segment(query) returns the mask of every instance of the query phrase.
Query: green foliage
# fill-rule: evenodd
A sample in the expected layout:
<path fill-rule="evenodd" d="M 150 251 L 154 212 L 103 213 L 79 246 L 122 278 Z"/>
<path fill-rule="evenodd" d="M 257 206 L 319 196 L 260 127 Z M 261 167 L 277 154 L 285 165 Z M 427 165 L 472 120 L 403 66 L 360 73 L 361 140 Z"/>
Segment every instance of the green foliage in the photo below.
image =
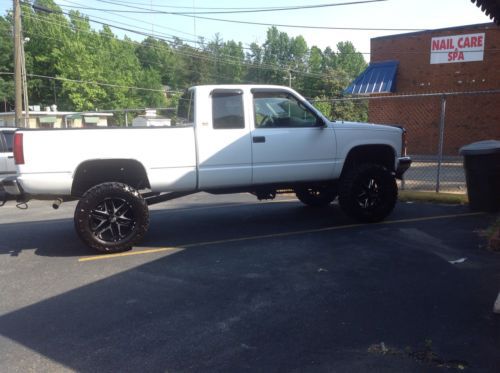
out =
<path fill-rule="evenodd" d="M 274 27 L 268 28 L 266 40 L 262 45 L 253 42 L 246 51 L 241 42 L 225 41 L 217 34 L 207 42 L 201 38 L 196 46 L 188 44 L 179 39 L 169 42 L 148 37 L 139 43 L 127 38 L 120 39 L 106 26 L 99 30 L 93 29 L 87 17 L 73 10 L 67 17 L 53 0 L 34 0 L 35 4 L 50 11 L 35 10 L 26 3 L 22 4 L 24 36 L 31 38 L 25 45 L 27 70 L 29 74 L 58 78 L 53 80 L 33 76 L 28 79 L 30 103 L 46 106 L 56 102 L 61 110 L 87 110 L 174 106 L 178 95 L 170 93 L 166 97 L 165 88 L 175 93 L 193 85 L 210 84 L 254 83 L 288 85 L 290 77 L 292 86 L 306 97 L 325 100 L 317 106 L 329 117 L 356 120 L 365 120 L 367 116 L 367 104 L 347 103 L 343 104 L 329 103 L 328 99 L 341 97 L 343 89 L 367 66 L 365 60 L 349 41 L 338 43 L 335 51 L 330 48 L 322 50 L 315 46 L 309 47 L 302 36 L 292 37 Z M 0 72 L 12 72 L 12 56 L 11 17 L 0 17 Z M 0 99 L 12 102 L 13 97 L 12 75 L 0 75 Z"/>
<path fill-rule="evenodd" d="M 11 30 L 11 22 L 7 19 L 0 16 L 0 101 L 5 104 L 8 101 L 12 102 L 14 98 L 14 92 L 13 75 L 7 74 L 13 71 L 13 41 Z"/>

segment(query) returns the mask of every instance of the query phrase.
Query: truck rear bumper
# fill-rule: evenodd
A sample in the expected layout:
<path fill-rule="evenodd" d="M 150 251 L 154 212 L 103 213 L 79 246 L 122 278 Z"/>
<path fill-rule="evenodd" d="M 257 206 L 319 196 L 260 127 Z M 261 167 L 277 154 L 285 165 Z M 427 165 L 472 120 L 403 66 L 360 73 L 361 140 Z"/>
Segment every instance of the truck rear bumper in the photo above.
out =
<path fill-rule="evenodd" d="M 411 158 L 409 157 L 400 157 L 402 158 L 398 158 L 398 165 L 395 174 L 397 179 L 401 179 L 403 175 L 408 169 L 410 166 L 412 162 Z"/>
<path fill-rule="evenodd" d="M 19 200 L 23 199 L 24 194 L 23 190 L 18 181 L 16 177 L 8 177 L 4 179 L 0 182 L 4 192 L 2 198 L 1 198 L 3 202 L 10 200 Z"/>

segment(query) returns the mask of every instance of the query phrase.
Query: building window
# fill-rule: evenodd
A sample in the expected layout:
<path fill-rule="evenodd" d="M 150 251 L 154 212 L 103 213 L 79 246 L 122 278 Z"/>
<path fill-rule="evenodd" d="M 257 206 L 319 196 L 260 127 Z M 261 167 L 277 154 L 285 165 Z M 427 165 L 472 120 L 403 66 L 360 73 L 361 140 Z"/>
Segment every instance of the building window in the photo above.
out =
<path fill-rule="evenodd" d="M 85 116 L 83 117 L 84 127 L 95 127 L 98 125 L 99 121 L 99 117 L 89 116 Z"/>
<path fill-rule="evenodd" d="M 56 117 L 54 116 L 44 116 L 38 118 L 38 127 L 41 128 L 45 129 L 54 128 L 54 124 L 56 121 Z"/>

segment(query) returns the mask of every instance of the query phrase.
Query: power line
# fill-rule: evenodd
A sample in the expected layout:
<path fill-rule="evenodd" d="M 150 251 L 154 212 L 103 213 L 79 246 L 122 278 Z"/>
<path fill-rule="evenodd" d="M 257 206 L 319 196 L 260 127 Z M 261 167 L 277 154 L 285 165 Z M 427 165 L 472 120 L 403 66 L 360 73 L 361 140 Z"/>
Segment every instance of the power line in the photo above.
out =
<path fill-rule="evenodd" d="M 43 35 L 42 33 L 37 33 L 36 36 L 44 38 L 53 40 L 62 41 L 61 39 L 51 37 Z M 224 77 L 224 75 L 213 73 L 215 72 L 210 72 L 211 77 Z M 256 84 L 260 83 L 255 81 L 247 79 L 243 81 L 245 83 Z M 264 69 L 258 66 L 250 66 L 250 67 L 246 64 L 248 69 L 254 68 L 255 69 L 260 70 L 258 69 L 264 70 Z M 183 67 L 182 70 L 190 72 L 197 72 L 197 71 Z M 175 68 L 170 67 L 166 67 L 171 71 L 175 71 Z M 327 76 L 328 75 L 322 75 L 318 77 L 323 79 L 327 77 Z M 187 56 L 195 58 L 200 56 L 189 55 Z M 156 47 L 150 45 L 149 47 L 156 49 Z M 161 66 L 165 69 L 166 66 Z M 314 91 L 321 92 L 317 90 L 316 90 L 312 90 Z M 331 79 L 332 77 L 333 76 L 328 76 Z M 93 49 L 97 50 L 97 47 Z M 285 69 L 281 71 L 285 72 Z M 303 74 L 307 74 L 309 73 L 305 73 Z M 139 88 L 141 87 L 137 87 L 135 88 Z M 147 61 L 150 62 L 152 61 Z M 223 62 L 225 61 L 220 61 Z M 278 69 L 273 69 L 276 70 Z"/>
<path fill-rule="evenodd" d="M 155 10 L 156 14 L 166 14 L 199 19 L 209 20 L 213 21 L 255 25 L 262 26 L 271 26 L 291 28 L 316 29 L 341 30 L 362 31 L 424 31 L 427 29 L 396 28 L 383 28 L 361 27 L 344 27 L 322 26 L 300 25 L 270 23 L 256 22 L 236 20 L 208 17 L 190 14 L 185 14 L 173 12 L 167 12 L 159 10 Z M 101 2 L 121 6 L 125 6 L 142 11 L 151 12 L 151 10 L 146 8 L 128 5 L 124 5 L 114 1 L 104 0 L 97 0 Z"/>
<path fill-rule="evenodd" d="M 102 11 L 107 13 L 110 14 L 118 16 L 125 19 L 132 20 L 143 23 L 148 23 L 146 24 L 152 25 L 156 28 L 159 28 L 172 31 L 191 36 L 196 36 L 196 35 L 176 29 L 163 26 L 164 25 L 153 24 L 136 18 L 125 16 L 121 14 L 117 14 L 112 11 L 108 9 L 103 9 Z M 63 0 L 64 2 L 79 5 L 81 5 L 80 3 L 68 0 Z M 61 8 L 78 8 L 65 5 L 60 5 Z M 82 6 L 81 9 L 90 9 L 92 8 L 84 7 Z M 103 19 L 94 15 L 93 16 L 93 17 Z M 175 35 L 170 35 L 175 37 L 177 36 Z M 118 22 L 118 23 L 123 24 L 122 22 Z M 142 28 L 140 29 L 144 29 L 146 28 Z M 116 22 L 118 21 L 113 21 Z"/>
<path fill-rule="evenodd" d="M 193 58 L 212 60 L 223 63 L 237 63 L 250 69 L 258 70 L 287 71 L 291 71 L 297 74 L 305 76 L 316 77 L 320 79 L 337 79 L 330 74 L 321 74 L 286 68 L 274 65 L 267 65 L 263 63 L 256 64 L 248 63 L 242 59 L 237 59 L 232 61 L 227 58 L 232 56 L 223 55 L 223 57 L 215 56 L 212 53 L 205 50 L 197 50 L 191 47 L 193 50 L 202 54 L 197 54 L 182 52 L 175 48 L 171 49 L 172 53 L 184 55 Z M 81 30 L 74 26 L 58 20 L 47 20 L 45 16 L 40 17 L 36 14 L 27 14 L 34 19 L 51 24 L 55 24 L 69 29 L 73 31 L 91 33 L 96 31 Z M 96 84 L 126 88 L 145 89 L 141 87 L 121 86 L 108 83 L 101 83 L 74 79 L 73 81 L 77 81 L 81 83 Z M 106 23 L 93 21 L 87 17 L 83 17 L 76 14 L 69 15 L 86 20 L 88 22 L 95 22 L 100 24 L 109 25 Z M 210 76 L 227 77 L 222 75 L 209 71 Z M 123 41 L 141 45 L 144 46 L 144 44 L 125 39 Z M 152 36 L 149 34 L 131 30 L 129 31 L 145 35 Z M 50 10 L 49 13 L 59 13 L 66 14 L 68 13 Z M 116 37 L 113 35 L 99 34 L 103 36 L 112 38 Z M 184 68 L 182 69 L 185 70 L 195 72 L 195 71 Z M 120 27 L 110 25 L 108 26 L 119 28 L 120 30 Z M 154 36 L 153 37 L 160 40 L 162 40 Z M 60 81 L 64 79 L 56 79 Z M 150 45 L 145 46 L 155 47 Z M 155 90 L 151 89 L 146 89 L 149 90 Z"/>
<path fill-rule="evenodd" d="M 184 55 L 195 58 L 211 60 L 235 64 L 240 64 L 251 68 L 258 69 L 270 70 L 274 71 L 279 70 L 286 71 L 290 70 L 296 74 L 300 74 L 306 76 L 314 77 L 321 79 L 327 77 L 323 74 L 311 73 L 285 67 L 260 63 L 257 66 L 253 64 L 226 55 L 222 58 L 214 55 L 202 55 L 205 54 L 212 54 L 205 50 L 201 50 L 191 47 L 194 50 L 203 54 L 201 55 L 193 54 L 181 51 L 175 48 L 171 48 L 173 53 Z M 170 42 L 151 34 L 105 23 L 98 21 L 91 20 L 91 18 L 79 16 L 73 13 L 73 16 L 95 23 L 139 34 L 143 36 L 148 36 L 160 40 Z M 31 17 L 36 18 L 43 22 L 57 24 L 73 31 L 74 27 L 55 21 L 49 21 L 37 16 L 33 16 Z M 76 29 L 84 32 L 91 33 L 91 31 Z M 65 11 L 60 13 L 68 15 Z M 133 42 L 142 45 L 141 43 Z"/>
<path fill-rule="evenodd" d="M 151 89 L 142 87 L 128 86 L 119 85 L 115 84 L 98 82 L 73 79 L 58 77 L 49 76 L 37 74 L 26 74 L 30 77 L 41 78 L 51 80 L 63 81 L 67 81 L 84 84 L 90 84 L 94 85 L 111 87 L 116 88 L 123 88 L 139 90 L 148 91 L 152 91 L 164 93 L 182 93 L 185 91 L 173 90 L 165 90 Z M 0 72 L 0 75 L 9 75 L 11 76 L 15 74 L 12 72 Z M 258 84 L 260 83 L 248 81 L 245 83 Z M 314 92 L 324 92 L 321 90 L 311 90 Z"/>
<path fill-rule="evenodd" d="M 85 19 L 91 22 L 134 33 L 144 36 L 150 37 L 156 40 L 168 43 L 171 48 L 172 53 L 182 54 L 193 57 L 197 57 L 196 55 L 188 54 L 185 52 L 181 52 L 170 44 L 177 39 L 182 42 L 190 42 L 191 40 L 178 37 L 177 36 L 160 33 L 160 35 L 165 35 L 164 39 L 154 34 L 124 28 L 105 22 L 94 21 L 88 17 L 79 16 L 74 14 L 77 18 Z M 50 20 L 50 21 L 35 15 L 30 15 L 31 18 L 50 24 L 58 25 L 76 31 L 87 33 L 91 33 L 96 31 L 89 31 L 77 28 L 73 26 L 58 21 Z M 431 54 L 429 51 L 416 51 L 394 50 L 388 50 L 384 53 L 396 54 L 423 55 Z M 259 68 L 252 63 L 239 60 L 235 60 L 231 61 L 223 60 L 218 56 L 214 56 L 212 57 L 207 56 L 207 59 L 215 59 L 231 63 L 242 63 L 248 65 L 252 68 Z M 289 70 L 286 66 L 273 65 L 261 63 L 258 64 L 269 69 L 280 69 Z M 354 54 L 371 55 L 371 52 L 353 51 L 355 52 L 335 52 L 338 54 L 346 55 Z M 320 77 L 323 77 L 323 75 L 316 73 L 305 72 L 291 68 L 291 71 L 300 74 L 308 74 Z M 145 46 L 145 44 L 133 40 L 117 39 L 123 42 Z M 188 46 L 199 53 L 213 53 L 206 50 Z M 500 48 L 485 48 L 484 52 L 496 52 L 500 51 Z M 432 54 L 446 54 L 450 51 L 433 51 Z M 146 46 L 156 49 L 159 49 L 151 44 Z M 243 50 L 251 50 L 251 48 L 242 47 Z M 62 14 L 69 15 L 69 13 L 62 12 Z M 113 37 L 116 38 L 116 34 L 109 37 Z M 98 17 L 103 20 L 108 20 L 104 18 Z M 63 39 L 55 39 L 61 41 Z M 232 56 L 224 56 L 228 57 Z"/>
<path fill-rule="evenodd" d="M 177 69 L 174 67 L 162 65 L 155 61 L 145 60 L 145 62 L 147 62 L 152 65 L 156 65 L 157 67 L 161 67 L 170 71 L 173 72 Z M 42 33 L 31 34 L 29 31 L 28 34 L 29 35 L 40 37 L 46 39 L 59 41 L 63 41 L 62 39 L 51 37 L 46 35 Z M 210 72 L 211 76 L 222 78 L 231 78 L 228 76 L 219 74 L 212 72 Z M 189 69 L 184 66 L 183 65 L 182 70 L 188 72 L 197 72 L 197 71 L 190 69 Z M 257 82 L 249 80 L 244 80 L 244 82 L 249 83 L 257 83 Z M 99 50 L 98 47 L 94 47 L 90 46 L 90 49 L 95 50 Z M 154 46 L 150 45 L 147 46 L 150 47 L 154 49 L 159 49 Z"/>
<path fill-rule="evenodd" d="M 165 38 L 161 38 L 153 34 L 124 28 L 105 22 L 95 21 L 88 17 L 79 16 L 75 14 L 76 17 L 87 20 L 90 22 L 99 24 L 149 37 L 167 43 L 171 47 L 170 52 L 183 55 L 190 57 L 201 57 L 197 55 L 179 51 L 170 44 L 176 39 L 182 42 L 191 42 L 191 40 L 178 37 L 177 36 L 160 33 L 160 35 L 165 35 Z M 260 65 L 263 69 L 275 70 L 280 69 L 284 71 L 290 70 L 285 66 L 273 65 L 262 63 L 257 66 L 250 62 L 233 58 L 232 61 L 225 60 L 218 56 L 213 55 L 213 52 L 207 50 L 188 46 L 195 51 L 201 53 L 212 54 L 212 58 L 208 56 L 204 59 L 216 59 L 223 62 L 234 63 L 241 63 L 248 65 L 252 68 L 259 68 Z M 96 32 L 81 29 L 58 21 L 45 19 L 36 15 L 30 15 L 33 19 L 50 24 L 56 25 L 80 32 L 89 33 Z M 429 51 L 419 52 L 421 51 L 389 50 L 383 53 L 394 54 L 429 55 Z M 320 77 L 324 77 L 324 75 L 318 73 L 314 73 L 291 69 L 293 73 L 303 74 Z M 356 51 L 354 52 L 336 52 L 336 54 L 354 54 L 371 55 L 371 52 L 364 52 Z M 123 42 L 130 43 L 141 46 L 145 46 L 146 44 L 132 40 L 118 39 Z M 500 48 L 486 48 L 483 52 L 499 52 Z M 434 51 L 433 54 L 447 54 L 449 51 Z M 116 38 L 116 35 L 109 36 L 102 34 L 100 35 L 111 38 Z M 159 50 L 158 48 L 152 45 L 147 45 L 151 48 Z M 251 50 L 251 48 L 241 47 L 244 50 Z M 60 12 L 66 16 L 70 13 Z M 51 39 L 62 41 L 62 39 L 51 38 Z M 100 19 L 107 20 L 107 19 L 100 17 Z M 6 28 L 4 31 L 9 32 Z M 231 56 L 223 56 L 226 57 L 233 57 Z M 279 57 L 275 55 L 273 57 Z"/>
<path fill-rule="evenodd" d="M 288 8 L 292 8 L 296 6 L 283 6 L 261 7 L 202 7 L 196 6 L 197 9 L 212 10 L 246 10 L 265 9 Z M 192 6 L 178 6 L 159 4 L 150 4 L 153 6 L 161 8 L 185 9 L 192 9 Z M 138 5 L 145 5 L 144 3 L 129 1 L 120 0 L 120 3 Z"/>
<path fill-rule="evenodd" d="M 181 15 L 189 15 L 196 16 L 200 14 L 227 14 L 250 13 L 275 12 L 278 11 L 287 11 L 333 7 L 349 5 L 355 5 L 378 2 L 383 2 L 388 0 L 362 0 L 362 1 L 322 4 L 294 6 L 281 7 L 267 8 L 247 9 L 231 10 L 221 10 L 201 11 L 177 12 L 158 10 L 149 10 L 143 9 L 139 11 L 135 10 L 109 10 L 114 12 L 135 13 L 142 13 L 146 14 L 151 13 L 158 14 Z M 73 7 L 76 8 L 102 11 L 107 10 L 100 8 L 78 7 Z M 100 1 L 105 3 L 107 1 Z"/>
<path fill-rule="evenodd" d="M 122 88 L 138 90 L 147 91 L 160 92 L 164 93 L 166 91 L 163 89 L 155 89 L 142 87 L 130 86 L 121 85 L 109 83 L 105 83 L 99 82 L 74 79 L 58 77 L 49 76 L 36 74 L 26 74 L 30 77 L 42 78 L 51 80 L 66 81 L 79 83 L 90 84 L 94 85 L 111 87 L 116 88 Z M 0 75 L 13 75 L 13 72 L 2 72 Z"/>

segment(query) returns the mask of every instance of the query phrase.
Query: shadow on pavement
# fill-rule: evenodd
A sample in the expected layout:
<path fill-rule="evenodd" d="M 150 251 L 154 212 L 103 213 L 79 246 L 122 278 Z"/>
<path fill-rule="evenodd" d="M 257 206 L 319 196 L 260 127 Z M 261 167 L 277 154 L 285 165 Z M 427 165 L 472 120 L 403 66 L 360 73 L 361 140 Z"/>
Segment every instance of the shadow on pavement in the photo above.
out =
<path fill-rule="evenodd" d="M 396 226 L 380 226 L 369 229 L 360 228 L 227 244 L 218 244 L 186 249 L 0 317 L 0 334 L 74 370 L 85 372 L 98 371 L 441 371 L 439 367 L 418 362 L 408 356 L 372 354 L 368 350 L 371 345 L 382 342 L 402 351 L 431 341 L 433 351 L 444 359 L 465 361 L 473 372 L 493 372 L 500 366 L 500 319 L 491 314 L 491 302 L 497 289 L 499 259 L 487 253 L 479 255 L 475 251 L 480 240 L 472 230 L 485 226 L 486 218 L 476 216 L 452 221 L 441 220 L 412 224 L 426 234 L 423 239 L 407 240 L 407 233 Z M 318 214 L 303 208 L 277 208 L 262 214 L 210 212 L 211 221 L 202 213 L 172 216 L 162 212 L 155 213 L 147 244 L 176 245 L 177 240 L 211 240 L 242 224 L 251 226 L 244 233 L 294 229 L 309 224 L 316 226 L 333 224 L 328 209 Z M 434 254 L 432 248 L 442 246 L 457 250 L 456 255 L 475 254 L 478 264 L 493 263 L 493 267 L 459 267 Z M 169 231 L 182 237 L 168 239 Z M 81 265 L 107 265 L 100 262 Z M 57 224 L 63 229 L 68 222 Z"/>
<path fill-rule="evenodd" d="M 206 241 L 221 240 L 247 236 L 278 233 L 304 229 L 319 228 L 340 224 L 353 223 L 340 210 L 336 205 L 321 209 L 305 207 L 295 202 L 284 203 L 264 203 L 256 209 L 255 204 L 230 206 L 172 210 L 151 210 L 150 215 L 150 228 L 142 245 L 147 246 L 173 246 Z M 81 243 L 75 232 L 72 219 L 2 224 L 0 228 L 0 255 L 8 255 L 15 256 L 26 250 L 35 250 L 36 255 L 52 257 L 69 257 L 94 255 L 98 254 Z"/>

